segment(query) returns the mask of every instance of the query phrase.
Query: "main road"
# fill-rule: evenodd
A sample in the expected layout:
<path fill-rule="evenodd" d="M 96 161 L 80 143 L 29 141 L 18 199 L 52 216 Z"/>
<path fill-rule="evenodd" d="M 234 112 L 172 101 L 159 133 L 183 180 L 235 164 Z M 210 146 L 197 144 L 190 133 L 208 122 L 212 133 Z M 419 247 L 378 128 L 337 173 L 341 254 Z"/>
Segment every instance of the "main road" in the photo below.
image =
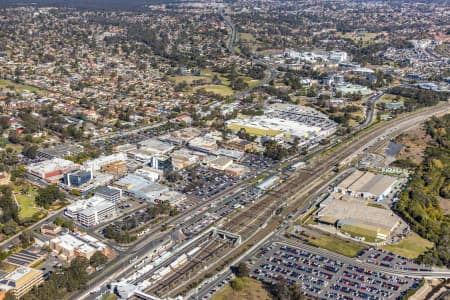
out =
<path fill-rule="evenodd" d="M 264 85 L 275 79 L 277 70 L 271 65 L 260 59 L 256 58 L 250 58 L 246 57 L 242 54 L 237 54 L 245 59 L 249 59 L 252 63 L 261 65 L 267 68 L 266 76 L 259 83 L 254 86 L 250 88 L 244 89 L 244 90 L 234 94 L 234 98 L 238 99 L 246 97 L 250 95 L 252 91 L 259 87 Z M 228 42 L 227 48 L 231 54 L 235 54 L 235 44 L 238 38 L 238 32 L 236 26 L 233 22 L 230 17 L 226 17 L 222 9 L 219 13 L 225 22 L 231 29 L 231 36 Z"/>

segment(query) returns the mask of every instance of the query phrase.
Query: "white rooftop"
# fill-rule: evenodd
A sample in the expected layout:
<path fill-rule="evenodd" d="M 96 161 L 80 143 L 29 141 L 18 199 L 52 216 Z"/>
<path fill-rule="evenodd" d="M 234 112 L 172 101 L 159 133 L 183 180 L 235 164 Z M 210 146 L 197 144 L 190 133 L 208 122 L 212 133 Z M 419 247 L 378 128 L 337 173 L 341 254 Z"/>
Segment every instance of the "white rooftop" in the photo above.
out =
<path fill-rule="evenodd" d="M 20 267 L 18 268 L 12 272 L 6 275 L 4 278 L 8 280 L 15 281 L 19 280 L 21 278 L 26 275 L 34 269 L 27 267 Z"/>

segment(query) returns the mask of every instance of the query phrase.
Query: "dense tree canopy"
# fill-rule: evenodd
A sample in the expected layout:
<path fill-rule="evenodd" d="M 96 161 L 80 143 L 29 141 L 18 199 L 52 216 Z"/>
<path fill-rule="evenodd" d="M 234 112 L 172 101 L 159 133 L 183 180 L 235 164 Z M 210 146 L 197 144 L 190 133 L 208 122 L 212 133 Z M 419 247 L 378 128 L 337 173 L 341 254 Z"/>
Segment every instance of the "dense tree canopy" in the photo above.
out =
<path fill-rule="evenodd" d="M 38 194 L 36 198 L 36 203 L 41 206 L 47 208 L 51 206 L 56 200 L 65 201 L 66 197 L 64 193 L 60 191 L 58 187 L 55 185 L 49 185 L 45 188 L 41 188 L 38 190 Z"/>
<path fill-rule="evenodd" d="M 37 287 L 35 287 L 21 299 L 28 300 L 39 300 L 58 299 L 62 299 L 65 293 L 83 289 L 88 281 L 88 274 L 86 270 L 89 265 L 89 260 L 83 257 L 75 257 L 71 262 L 69 266 L 64 268 L 60 271 L 57 271 L 51 274 L 49 279 L 43 284 Z"/>
<path fill-rule="evenodd" d="M 411 226 L 413 230 L 423 237 L 435 242 L 435 247 L 420 257 L 419 260 L 424 263 L 443 265 L 450 267 L 450 249 L 448 246 L 450 242 L 450 215 L 445 215 L 440 205 L 440 201 L 450 201 L 450 115 L 447 115 L 440 119 L 434 118 L 426 123 L 427 133 L 431 136 L 432 140 L 428 145 L 426 150 L 424 162 L 418 167 L 411 179 L 407 187 L 400 195 L 400 200 L 394 204 L 394 208 Z"/>

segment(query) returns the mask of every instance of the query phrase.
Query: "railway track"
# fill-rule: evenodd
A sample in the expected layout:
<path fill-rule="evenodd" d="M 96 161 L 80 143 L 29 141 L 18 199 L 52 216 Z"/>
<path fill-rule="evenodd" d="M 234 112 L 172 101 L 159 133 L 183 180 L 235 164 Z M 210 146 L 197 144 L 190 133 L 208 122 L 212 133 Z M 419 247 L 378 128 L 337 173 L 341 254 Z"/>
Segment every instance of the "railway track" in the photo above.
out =
<path fill-rule="evenodd" d="M 229 221 L 227 223 L 223 228 L 224 230 L 235 233 L 240 235 L 243 240 L 247 239 L 253 233 L 263 224 L 267 221 L 267 220 L 273 213 L 279 205 L 279 203 L 275 202 L 270 199 L 266 198 L 267 199 L 262 199 L 255 204 L 252 209 L 246 210 L 236 216 Z"/>
<path fill-rule="evenodd" d="M 220 239 L 221 238 L 215 238 L 209 242 L 207 246 L 202 249 L 185 264 L 179 268 L 176 269 L 171 272 L 170 275 L 151 287 L 148 291 L 150 294 L 154 294 L 159 296 L 163 296 L 168 293 L 177 286 L 180 281 L 185 281 L 189 280 L 192 273 L 199 271 L 203 267 L 201 266 L 206 266 L 209 262 L 225 251 L 232 247 L 232 245 L 229 241 Z"/>

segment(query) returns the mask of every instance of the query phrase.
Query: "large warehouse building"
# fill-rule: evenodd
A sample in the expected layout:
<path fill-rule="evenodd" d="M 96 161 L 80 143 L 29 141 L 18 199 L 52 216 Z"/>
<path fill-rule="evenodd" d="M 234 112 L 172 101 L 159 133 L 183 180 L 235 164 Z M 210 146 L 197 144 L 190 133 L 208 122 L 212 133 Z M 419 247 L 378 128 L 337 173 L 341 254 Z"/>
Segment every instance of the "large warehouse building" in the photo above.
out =
<path fill-rule="evenodd" d="M 341 193 L 355 197 L 366 199 L 371 199 L 379 201 L 383 200 L 392 190 L 398 182 L 395 177 L 356 170 L 335 187 L 335 192 Z"/>
<path fill-rule="evenodd" d="M 321 203 L 320 207 L 316 214 L 315 218 L 318 222 L 331 225 L 336 226 L 345 232 L 350 232 L 352 235 L 381 240 L 386 240 L 400 223 L 400 219 L 397 215 L 393 214 L 390 210 L 376 207 L 368 206 L 365 201 L 361 201 L 351 196 L 335 193 Z"/>

